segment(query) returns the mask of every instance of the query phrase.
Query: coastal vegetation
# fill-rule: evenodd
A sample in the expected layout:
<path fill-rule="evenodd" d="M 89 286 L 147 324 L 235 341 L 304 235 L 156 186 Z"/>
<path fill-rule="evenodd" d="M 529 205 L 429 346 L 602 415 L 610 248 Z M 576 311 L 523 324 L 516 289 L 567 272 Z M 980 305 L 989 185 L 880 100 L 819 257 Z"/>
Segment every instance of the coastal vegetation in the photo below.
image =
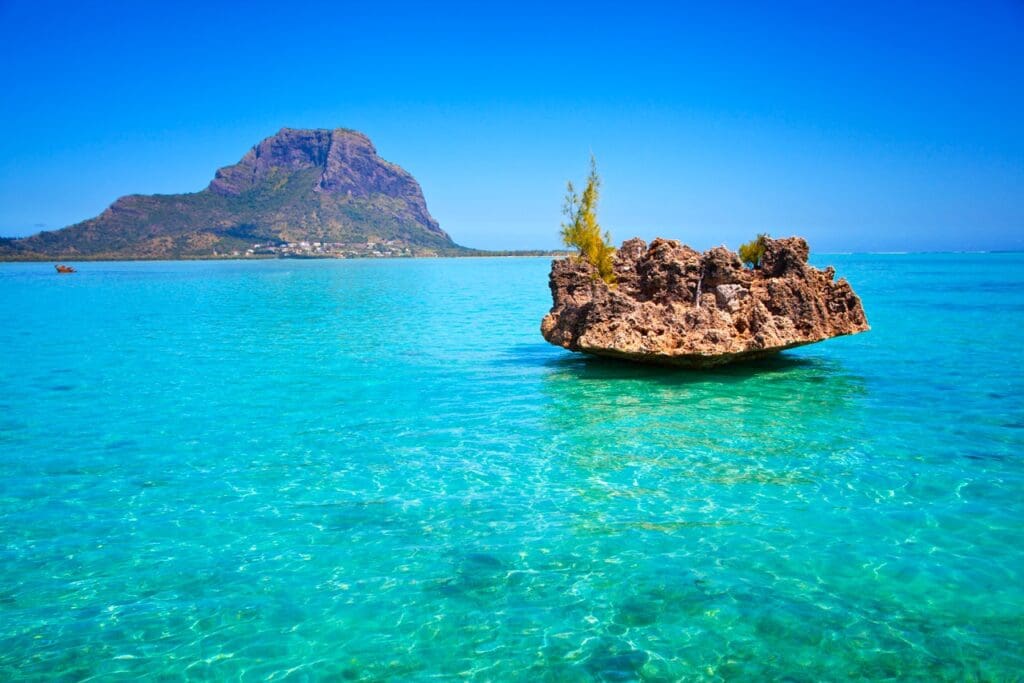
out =
<path fill-rule="evenodd" d="M 592 155 L 591 168 L 583 192 L 578 195 L 572 182 L 568 182 L 563 212 L 567 219 L 562 225 L 561 233 L 564 244 L 568 247 L 577 249 L 579 258 L 585 258 L 596 268 L 599 276 L 607 283 L 613 283 L 615 279 L 613 268 L 613 257 L 615 252 L 609 231 L 602 233 L 596 214 L 599 197 L 600 178 L 597 172 L 596 161 Z"/>
<path fill-rule="evenodd" d="M 457 245 L 430 214 L 418 182 L 405 170 L 379 157 L 370 139 L 349 129 L 303 130 L 285 128 L 254 146 L 238 163 L 219 169 L 208 187 L 198 192 L 164 195 L 130 195 L 119 198 L 100 215 L 68 227 L 23 238 L 0 240 L 0 260 L 172 259 L 201 258 L 338 257 L 473 255 L 473 251 Z"/>
<path fill-rule="evenodd" d="M 755 239 L 741 245 L 738 250 L 739 257 L 743 263 L 754 269 L 759 267 L 765 252 L 766 243 L 769 237 L 768 233 L 759 233 Z"/>

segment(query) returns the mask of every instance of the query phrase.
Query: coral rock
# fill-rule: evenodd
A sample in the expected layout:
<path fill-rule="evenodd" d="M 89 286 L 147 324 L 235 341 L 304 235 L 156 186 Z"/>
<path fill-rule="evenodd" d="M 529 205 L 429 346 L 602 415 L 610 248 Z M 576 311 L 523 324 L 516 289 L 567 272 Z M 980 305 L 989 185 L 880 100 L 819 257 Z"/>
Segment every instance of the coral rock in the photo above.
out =
<path fill-rule="evenodd" d="M 550 277 L 553 306 L 540 327 L 546 340 L 573 351 L 643 362 L 702 367 L 760 357 L 788 349 L 869 329 L 861 302 L 845 279 L 834 281 L 834 268 L 820 270 L 808 265 L 809 247 L 803 238 L 768 239 L 760 269 L 745 270 L 736 254 L 721 246 L 702 254 L 674 240 L 657 238 L 648 246 L 638 238 L 626 241 L 615 254 L 615 284 L 604 283 L 590 263 L 576 256 L 553 261 Z"/>

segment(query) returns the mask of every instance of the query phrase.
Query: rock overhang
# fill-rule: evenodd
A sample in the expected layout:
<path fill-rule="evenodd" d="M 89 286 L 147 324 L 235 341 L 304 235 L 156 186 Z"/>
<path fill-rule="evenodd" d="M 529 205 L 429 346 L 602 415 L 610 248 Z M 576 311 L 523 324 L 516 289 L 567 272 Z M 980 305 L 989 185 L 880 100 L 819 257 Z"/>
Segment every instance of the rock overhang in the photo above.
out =
<path fill-rule="evenodd" d="M 755 270 L 744 268 L 736 254 L 721 246 L 701 253 L 675 240 L 657 238 L 649 246 L 638 238 L 628 240 L 617 250 L 614 266 L 616 281 L 612 286 L 600 279 L 591 263 L 574 256 L 554 261 L 549 279 L 554 304 L 540 327 L 546 340 L 573 351 L 642 362 L 689 367 L 704 367 L 767 356 L 791 348 L 869 329 L 860 299 L 845 280 L 834 280 L 834 268 L 818 269 L 808 264 L 809 247 L 803 238 L 767 239 L 761 266 Z"/>

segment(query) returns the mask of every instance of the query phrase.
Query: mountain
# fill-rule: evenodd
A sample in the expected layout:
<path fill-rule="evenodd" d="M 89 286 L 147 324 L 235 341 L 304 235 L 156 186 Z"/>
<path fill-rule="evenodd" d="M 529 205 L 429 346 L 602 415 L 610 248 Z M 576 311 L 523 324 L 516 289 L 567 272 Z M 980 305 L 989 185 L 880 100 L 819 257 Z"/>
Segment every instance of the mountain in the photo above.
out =
<path fill-rule="evenodd" d="M 454 243 L 429 213 L 419 184 L 407 171 L 380 158 L 368 137 L 351 129 L 303 130 L 285 128 L 253 147 L 238 163 L 219 169 L 207 188 L 195 193 L 167 195 L 130 195 L 119 198 L 99 216 L 65 228 L 21 238 L 0 240 L 0 259 L 49 260 L 156 258 L 162 259 L 257 255 L 426 255 L 470 252 Z"/>

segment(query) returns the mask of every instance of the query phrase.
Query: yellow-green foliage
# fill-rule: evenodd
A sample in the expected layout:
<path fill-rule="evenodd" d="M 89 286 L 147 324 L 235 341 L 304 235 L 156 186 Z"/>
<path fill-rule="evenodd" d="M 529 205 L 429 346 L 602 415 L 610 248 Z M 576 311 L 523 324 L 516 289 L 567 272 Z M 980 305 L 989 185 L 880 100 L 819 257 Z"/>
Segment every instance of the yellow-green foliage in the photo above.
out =
<path fill-rule="evenodd" d="M 600 181 L 596 168 L 596 161 L 592 156 L 590 173 L 583 194 L 578 196 L 573 185 L 569 181 L 563 212 L 569 221 L 562 224 L 562 237 L 566 246 L 576 248 L 580 255 L 596 267 L 601 278 L 608 283 L 614 283 L 613 258 L 615 250 L 611 243 L 611 236 L 609 232 L 602 233 L 596 216 Z"/>
<path fill-rule="evenodd" d="M 755 239 L 739 246 L 739 254 L 741 261 L 753 268 L 759 267 L 765 251 L 765 244 L 768 237 L 768 233 L 759 233 Z"/>

